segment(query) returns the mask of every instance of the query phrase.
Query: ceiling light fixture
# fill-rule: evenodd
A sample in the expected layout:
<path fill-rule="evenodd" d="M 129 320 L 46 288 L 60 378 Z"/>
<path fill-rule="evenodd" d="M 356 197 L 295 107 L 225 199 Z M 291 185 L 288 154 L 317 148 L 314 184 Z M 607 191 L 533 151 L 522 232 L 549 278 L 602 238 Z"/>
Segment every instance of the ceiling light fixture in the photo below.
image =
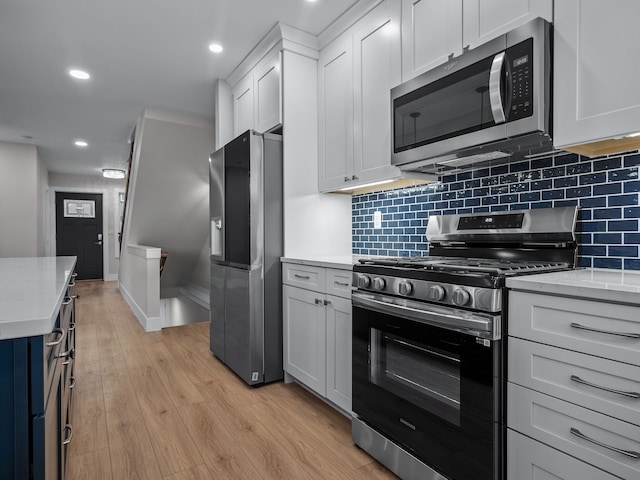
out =
<path fill-rule="evenodd" d="M 102 170 L 103 174 L 103 177 L 113 179 L 121 179 L 125 178 L 126 173 L 124 170 L 118 169 L 104 169 Z"/>
<path fill-rule="evenodd" d="M 223 51 L 223 47 L 220 45 L 216 43 L 214 43 L 209 45 L 209 50 L 214 53 L 219 53 Z"/>
<path fill-rule="evenodd" d="M 83 140 L 77 140 L 73 143 L 78 147 L 79 147 L 83 148 L 88 146 L 88 142 L 87 142 Z"/>
<path fill-rule="evenodd" d="M 90 74 L 88 72 L 81 70 L 75 69 L 71 69 L 68 74 L 74 78 L 82 80 L 86 80 L 90 78 Z"/>

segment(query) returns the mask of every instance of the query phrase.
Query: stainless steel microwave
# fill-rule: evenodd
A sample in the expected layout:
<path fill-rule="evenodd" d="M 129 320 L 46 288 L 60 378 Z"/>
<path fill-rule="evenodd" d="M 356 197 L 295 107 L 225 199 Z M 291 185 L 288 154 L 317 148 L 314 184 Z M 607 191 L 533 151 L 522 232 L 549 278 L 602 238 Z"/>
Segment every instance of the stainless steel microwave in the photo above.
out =
<path fill-rule="evenodd" d="M 445 64 L 391 89 L 392 131 L 392 163 L 404 170 L 419 171 L 439 174 L 485 164 L 503 163 L 514 157 L 538 154 L 552 149 L 551 130 L 551 25 L 543 19 L 538 18 L 491 41 L 450 60 Z"/>

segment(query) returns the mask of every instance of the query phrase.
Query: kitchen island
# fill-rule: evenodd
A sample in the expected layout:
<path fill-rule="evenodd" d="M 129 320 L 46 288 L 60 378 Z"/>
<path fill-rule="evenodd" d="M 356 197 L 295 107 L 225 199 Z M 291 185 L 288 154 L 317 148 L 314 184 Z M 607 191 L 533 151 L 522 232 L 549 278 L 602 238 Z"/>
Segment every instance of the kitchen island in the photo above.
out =
<path fill-rule="evenodd" d="M 0 382 L 3 386 L 3 393 L 0 399 L 0 431 L 4 432 L 0 440 L 0 468 L 3 478 L 64 479 L 66 453 L 72 434 L 72 427 L 68 424 L 74 379 L 75 319 L 74 270 L 77 257 L 62 257 L 0 258 Z"/>

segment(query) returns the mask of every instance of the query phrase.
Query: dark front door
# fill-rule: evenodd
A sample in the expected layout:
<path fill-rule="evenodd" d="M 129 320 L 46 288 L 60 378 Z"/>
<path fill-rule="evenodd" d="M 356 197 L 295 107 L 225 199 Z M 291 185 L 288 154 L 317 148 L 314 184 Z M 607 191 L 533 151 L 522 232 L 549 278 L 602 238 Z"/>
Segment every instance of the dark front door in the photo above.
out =
<path fill-rule="evenodd" d="M 103 241 L 102 194 L 70 193 L 56 192 L 56 255 L 61 256 L 78 256 L 76 268 L 77 279 L 103 279 Z"/>

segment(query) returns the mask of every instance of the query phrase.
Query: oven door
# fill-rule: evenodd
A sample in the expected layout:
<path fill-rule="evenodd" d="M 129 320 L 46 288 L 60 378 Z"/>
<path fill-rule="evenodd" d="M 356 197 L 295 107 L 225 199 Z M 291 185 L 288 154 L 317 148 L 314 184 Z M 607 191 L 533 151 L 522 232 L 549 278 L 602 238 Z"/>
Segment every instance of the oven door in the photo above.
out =
<path fill-rule="evenodd" d="M 499 400 L 500 340 L 482 337 L 500 337 L 486 332 L 494 330 L 492 323 L 500 323 L 500 317 L 437 306 L 430 312 L 424 310 L 424 305 L 408 300 L 356 292 L 353 297 L 353 411 L 358 418 L 451 480 L 493 480 L 499 478 L 501 461 L 499 457 L 501 432 Z M 447 321 L 454 325 L 452 330 L 444 327 Z"/>

